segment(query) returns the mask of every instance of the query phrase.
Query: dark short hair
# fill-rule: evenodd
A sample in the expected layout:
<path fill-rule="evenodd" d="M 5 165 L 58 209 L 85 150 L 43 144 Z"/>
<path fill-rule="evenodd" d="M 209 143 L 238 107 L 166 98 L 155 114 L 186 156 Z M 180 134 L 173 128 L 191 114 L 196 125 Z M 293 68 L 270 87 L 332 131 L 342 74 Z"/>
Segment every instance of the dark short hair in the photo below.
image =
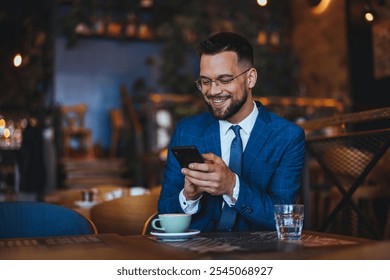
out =
<path fill-rule="evenodd" d="M 208 38 L 204 41 L 200 43 L 198 50 L 200 56 L 204 55 L 202 54 L 212 55 L 224 52 L 231 51 L 236 53 L 238 58 L 238 62 L 249 63 L 253 68 L 254 61 L 253 48 L 246 38 L 238 34 L 231 32 L 221 32 L 213 35 Z"/>

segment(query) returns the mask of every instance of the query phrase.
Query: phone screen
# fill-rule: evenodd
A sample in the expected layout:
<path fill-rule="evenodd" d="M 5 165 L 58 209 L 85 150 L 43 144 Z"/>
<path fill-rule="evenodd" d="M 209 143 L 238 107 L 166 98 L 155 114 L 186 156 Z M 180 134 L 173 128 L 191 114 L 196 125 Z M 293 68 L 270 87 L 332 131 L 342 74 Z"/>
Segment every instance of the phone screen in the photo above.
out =
<path fill-rule="evenodd" d="M 182 168 L 188 168 L 188 164 L 196 162 L 198 163 L 202 163 L 204 162 L 198 150 L 195 146 L 176 146 L 171 149 L 174 155 Z"/>

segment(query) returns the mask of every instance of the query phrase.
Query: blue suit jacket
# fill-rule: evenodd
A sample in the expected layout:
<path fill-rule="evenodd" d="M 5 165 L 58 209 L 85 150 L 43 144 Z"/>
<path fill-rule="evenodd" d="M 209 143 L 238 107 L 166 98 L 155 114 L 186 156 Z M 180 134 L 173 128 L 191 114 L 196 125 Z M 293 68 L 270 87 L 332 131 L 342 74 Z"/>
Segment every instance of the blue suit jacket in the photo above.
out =
<path fill-rule="evenodd" d="M 261 104 L 257 103 L 259 114 L 252 131 L 243 155 L 242 172 L 240 179 L 240 189 L 239 196 L 234 206 L 237 212 L 237 219 L 232 230 L 236 231 L 253 230 L 275 230 L 273 205 L 281 203 L 295 203 L 301 183 L 301 179 L 304 162 L 305 143 L 303 130 L 298 126 L 266 110 Z M 218 120 L 213 117 L 209 112 L 186 118 L 178 122 L 169 147 L 167 162 L 164 173 L 163 185 L 158 206 L 159 213 L 179 213 L 183 212 L 179 202 L 178 196 L 184 185 L 184 177 L 181 172 L 181 168 L 170 149 L 173 146 L 182 146 L 195 145 L 201 153 L 213 153 L 221 157 L 220 133 Z M 199 211 L 193 215 L 190 228 L 206 231 L 216 231 L 221 215 L 222 196 L 213 196 L 205 192 L 201 198 Z"/>

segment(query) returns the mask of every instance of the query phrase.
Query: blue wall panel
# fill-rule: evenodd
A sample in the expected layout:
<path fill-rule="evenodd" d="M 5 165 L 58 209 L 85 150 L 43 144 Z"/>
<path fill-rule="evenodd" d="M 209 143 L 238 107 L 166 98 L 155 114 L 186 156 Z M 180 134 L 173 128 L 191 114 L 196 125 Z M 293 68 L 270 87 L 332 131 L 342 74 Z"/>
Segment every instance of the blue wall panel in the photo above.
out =
<path fill-rule="evenodd" d="M 55 100 L 58 105 L 71 105 L 85 102 L 88 106 L 88 112 L 86 118 L 86 124 L 93 132 L 94 143 L 98 143 L 104 148 L 108 148 L 110 144 L 111 130 L 109 116 L 109 110 L 120 107 L 120 95 L 119 88 L 121 84 L 125 84 L 131 90 L 134 81 L 142 77 L 147 83 L 148 88 L 153 88 L 157 93 L 159 90 L 157 84 L 157 71 L 145 63 L 146 59 L 150 57 L 158 58 L 160 48 L 158 44 L 147 42 L 123 42 L 118 40 L 100 39 L 80 39 L 74 48 L 66 48 L 66 40 L 63 38 L 57 38 L 55 44 L 55 76 L 54 80 L 55 86 Z"/>

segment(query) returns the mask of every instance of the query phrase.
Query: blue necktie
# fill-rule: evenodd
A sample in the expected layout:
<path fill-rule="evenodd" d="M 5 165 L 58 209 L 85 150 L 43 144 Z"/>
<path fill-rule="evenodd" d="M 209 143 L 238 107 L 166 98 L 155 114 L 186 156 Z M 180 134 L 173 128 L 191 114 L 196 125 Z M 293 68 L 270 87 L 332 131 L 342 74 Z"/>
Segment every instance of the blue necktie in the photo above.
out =
<path fill-rule="evenodd" d="M 240 176 L 241 172 L 242 155 L 243 149 L 242 141 L 240 136 L 240 132 L 241 127 L 239 125 L 231 126 L 231 129 L 235 132 L 235 137 L 231 144 L 229 167 L 231 171 Z M 236 217 L 236 211 L 225 202 L 224 207 L 223 205 L 222 213 L 219 226 L 218 227 L 218 231 L 230 231 L 234 224 Z"/>

